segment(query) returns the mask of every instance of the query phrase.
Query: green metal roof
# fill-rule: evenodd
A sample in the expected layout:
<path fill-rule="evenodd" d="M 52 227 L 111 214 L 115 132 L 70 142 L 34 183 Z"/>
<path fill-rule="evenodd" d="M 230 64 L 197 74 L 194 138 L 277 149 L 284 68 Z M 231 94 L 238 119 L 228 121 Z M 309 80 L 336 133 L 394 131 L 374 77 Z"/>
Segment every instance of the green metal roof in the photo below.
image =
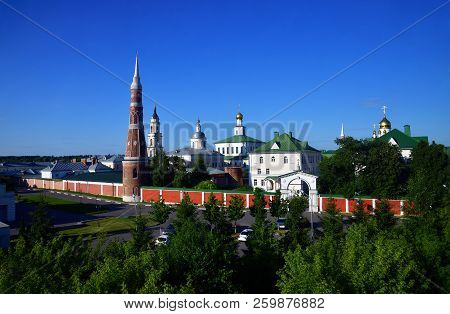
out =
<path fill-rule="evenodd" d="M 399 148 L 404 149 L 412 149 L 416 147 L 421 140 L 428 142 L 428 138 L 427 136 L 415 137 L 411 137 L 402 132 L 397 129 L 396 129 L 391 130 L 391 131 L 376 139 L 377 140 L 385 142 L 389 142 L 392 139 L 396 142 Z"/>
<path fill-rule="evenodd" d="M 263 142 L 257 139 L 244 135 L 235 135 L 222 140 L 215 142 L 215 144 L 228 143 L 239 143 L 248 142 L 259 143 L 263 143 Z"/>
<path fill-rule="evenodd" d="M 270 141 L 255 149 L 252 153 L 267 153 L 290 152 L 299 152 L 307 150 L 313 151 L 320 152 L 320 151 L 310 146 L 307 141 L 301 141 L 290 136 L 289 134 L 284 133 L 278 136 L 278 134 Z M 275 143 L 278 145 L 279 149 L 271 149 Z"/>
<path fill-rule="evenodd" d="M 83 181 L 97 182 L 112 183 L 122 183 L 122 172 L 120 171 L 113 171 L 109 172 L 87 173 L 72 174 L 68 176 L 64 177 L 64 180 Z"/>

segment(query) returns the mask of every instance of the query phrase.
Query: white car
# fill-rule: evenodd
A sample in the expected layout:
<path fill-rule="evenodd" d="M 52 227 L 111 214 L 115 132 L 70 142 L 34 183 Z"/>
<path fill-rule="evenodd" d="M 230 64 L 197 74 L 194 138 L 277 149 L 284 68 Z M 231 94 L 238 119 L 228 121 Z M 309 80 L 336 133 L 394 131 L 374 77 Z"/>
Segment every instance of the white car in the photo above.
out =
<path fill-rule="evenodd" d="M 249 236 L 250 236 L 253 231 L 252 229 L 244 229 L 240 234 L 238 238 L 238 241 L 245 242 L 246 242 Z"/>
<path fill-rule="evenodd" d="M 170 240 L 169 239 L 169 235 L 165 234 L 162 235 L 161 235 L 155 240 L 155 244 L 158 246 L 161 245 L 165 245 L 169 244 Z"/>

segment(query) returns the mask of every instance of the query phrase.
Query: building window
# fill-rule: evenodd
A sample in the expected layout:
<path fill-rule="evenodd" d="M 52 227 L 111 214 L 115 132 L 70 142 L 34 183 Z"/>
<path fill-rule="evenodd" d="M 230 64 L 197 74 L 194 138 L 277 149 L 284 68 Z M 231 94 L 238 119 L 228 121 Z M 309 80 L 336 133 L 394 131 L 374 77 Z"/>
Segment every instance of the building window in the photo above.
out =
<path fill-rule="evenodd" d="M 137 176 L 137 169 L 135 168 L 133 168 L 133 177 L 134 179 L 137 178 L 138 174 Z"/>
<path fill-rule="evenodd" d="M 260 167 L 257 171 L 258 174 L 261 174 L 261 170 Z"/>
<path fill-rule="evenodd" d="M 265 184 L 264 180 L 261 180 L 261 186 L 264 186 Z"/>
<path fill-rule="evenodd" d="M 234 154 L 234 147 L 231 147 L 231 154 Z"/>
<path fill-rule="evenodd" d="M 275 161 L 275 157 L 273 155 L 271 158 L 272 163 L 276 162 Z"/>
<path fill-rule="evenodd" d="M 288 162 L 288 157 L 285 156 L 284 159 L 284 163 L 287 164 Z"/>
<path fill-rule="evenodd" d="M 270 169 L 268 168 L 266 168 L 266 174 L 270 174 Z"/>
<path fill-rule="evenodd" d="M 264 161 L 262 155 L 259 159 L 260 164 L 262 164 Z"/>
<path fill-rule="evenodd" d="M 229 147 L 227 147 L 226 152 L 228 155 L 229 153 Z"/>
<path fill-rule="evenodd" d="M 256 185 L 257 187 L 257 179 L 254 179 L 254 183 L 253 181 L 255 187 Z"/>

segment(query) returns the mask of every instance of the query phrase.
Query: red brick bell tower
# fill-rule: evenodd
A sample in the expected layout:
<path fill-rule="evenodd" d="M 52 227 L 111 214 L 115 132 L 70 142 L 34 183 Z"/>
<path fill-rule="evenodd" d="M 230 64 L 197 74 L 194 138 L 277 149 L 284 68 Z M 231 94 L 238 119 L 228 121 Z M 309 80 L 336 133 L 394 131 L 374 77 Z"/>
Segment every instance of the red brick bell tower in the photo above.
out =
<path fill-rule="evenodd" d="M 143 121 L 142 90 L 142 86 L 140 82 L 139 71 L 138 57 L 136 54 L 135 70 L 132 85 L 131 83 L 130 91 L 131 97 L 129 111 L 129 123 L 125 157 L 123 163 L 123 201 L 129 202 L 138 201 L 140 200 L 140 186 L 144 183 L 146 175 L 146 163 L 147 159 L 146 152 L 146 146 Z"/>

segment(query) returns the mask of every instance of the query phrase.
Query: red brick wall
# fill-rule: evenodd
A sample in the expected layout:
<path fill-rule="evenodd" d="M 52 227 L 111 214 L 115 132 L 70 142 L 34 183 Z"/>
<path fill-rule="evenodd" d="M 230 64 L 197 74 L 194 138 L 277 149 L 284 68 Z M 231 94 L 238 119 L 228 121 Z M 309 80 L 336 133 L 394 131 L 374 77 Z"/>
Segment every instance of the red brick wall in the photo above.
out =
<path fill-rule="evenodd" d="M 390 206 L 390 210 L 396 215 L 400 215 L 401 214 L 401 210 L 400 201 L 398 200 L 389 200 L 388 202 Z"/>
<path fill-rule="evenodd" d="M 246 206 L 246 194 L 227 194 L 226 205 L 227 206 L 229 206 L 231 201 L 231 198 L 235 196 L 236 197 L 240 197 L 244 202 L 244 206 Z"/>
<path fill-rule="evenodd" d="M 223 203 L 223 193 L 219 192 L 213 192 L 213 194 L 216 198 L 218 201 Z M 205 197 L 206 201 L 208 196 L 209 198 L 209 192 L 207 197 L 205 192 Z"/>
<path fill-rule="evenodd" d="M 97 195 L 101 195 L 101 186 L 100 184 L 90 183 L 88 187 L 88 193 Z"/>
<path fill-rule="evenodd" d="M 147 189 L 143 189 L 142 192 L 142 198 L 144 202 L 158 201 L 159 199 L 160 194 L 160 190 Z"/>
<path fill-rule="evenodd" d="M 179 203 L 180 201 L 180 191 L 176 190 L 163 190 L 162 197 L 165 201 L 165 202 L 172 203 Z"/>
<path fill-rule="evenodd" d="M 184 197 L 187 195 L 189 195 L 190 199 L 193 204 L 200 205 L 202 204 L 202 192 L 196 191 L 184 191 Z M 209 193 L 205 193 L 205 200 L 206 202 L 209 196 Z"/>
<path fill-rule="evenodd" d="M 55 189 L 58 190 L 64 190 L 63 183 L 62 181 L 55 181 L 54 186 Z"/>
<path fill-rule="evenodd" d="M 265 203 L 265 208 L 270 208 L 270 195 L 264 195 L 265 202 L 266 204 Z"/>
<path fill-rule="evenodd" d="M 401 213 L 401 201 L 399 200 L 388 200 L 391 210 L 395 215 L 400 215 Z M 345 204 L 345 199 L 343 198 L 334 198 L 337 207 L 341 212 L 345 213 L 346 209 Z M 372 212 L 373 208 L 372 207 L 372 199 L 362 199 L 363 203 L 364 209 L 367 212 Z M 355 199 L 350 199 L 349 202 L 349 210 L 350 212 L 354 212 L 356 201 Z M 321 197 L 322 199 L 322 210 L 325 211 L 326 209 L 327 203 L 329 198 L 327 197 Z M 378 207 L 380 201 L 376 199 L 376 206 Z"/>
<path fill-rule="evenodd" d="M 85 183 L 79 183 L 77 187 L 77 192 L 88 193 L 87 184 Z"/>
<path fill-rule="evenodd" d="M 103 195 L 112 196 L 114 196 L 114 187 L 111 185 L 103 185 Z"/>
<path fill-rule="evenodd" d="M 117 191 L 117 195 L 114 196 L 118 197 L 122 197 L 123 195 L 123 186 L 121 185 L 122 186 L 118 186 Z"/>

